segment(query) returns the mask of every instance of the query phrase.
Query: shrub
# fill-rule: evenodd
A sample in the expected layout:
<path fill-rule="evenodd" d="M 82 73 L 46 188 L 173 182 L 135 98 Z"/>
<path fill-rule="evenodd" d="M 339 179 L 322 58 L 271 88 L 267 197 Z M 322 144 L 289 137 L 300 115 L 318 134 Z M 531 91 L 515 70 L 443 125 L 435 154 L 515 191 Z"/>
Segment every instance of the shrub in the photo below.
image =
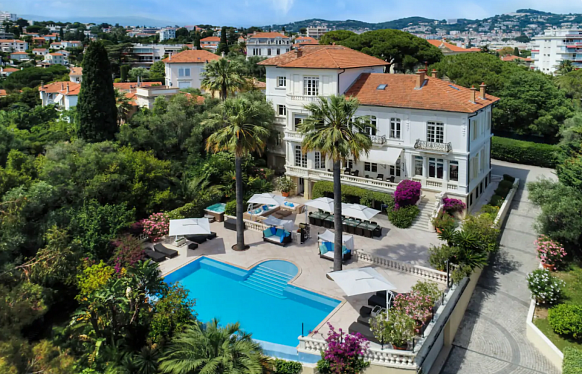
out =
<path fill-rule="evenodd" d="M 582 338 L 582 306 L 569 304 L 560 304 L 549 309 L 548 314 L 548 321 L 555 333 L 576 339 Z"/>
<path fill-rule="evenodd" d="M 287 374 L 298 374 L 300 373 L 302 369 L 302 365 L 300 362 L 292 361 L 288 361 L 280 359 L 275 359 L 274 362 L 275 371 L 276 373 Z"/>
<path fill-rule="evenodd" d="M 288 193 L 296 188 L 296 185 L 294 181 L 289 177 L 285 176 L 281 176 L 281 177 L 277 179 L 275 183 L 275 187 L 278 191 Z"/>
<path fill-rule="evenodd" d="M 492 142 L 491 157 L 499 160 L 517 163 L 553 168 L 556 166 L 556 146 L 550 145 L 498 137 L 493 137 Z"/>
<path fill-rule="evenodd" d="M 493 225 L 495 216 L 486 215 L 485 213 L 480 215 L 471 215 L 466 218 L 463 223 L 463 230 L 475 236 L 487 252 L 492 252 L 497 250 L 500 231 L 498 227 Z"/>
<path fill-rule="evenodd" d="M 395 206 L 397 209 L 403 207 L 416 204 L 415 203 L 419 200 L 421 192 L 421 183 L 416 181 L 408 180 L 402 180 L 398 185 L 395 191 L 394 196 Z"/>
<path fill-rule="evenodd" d="M 509 181 L 513 184 L 515 181 L 515 177 L 512 176 L 508 174 L 503 174 L 503 180 L 505 180 Z"/>
<path fill-rule="evenodd" d="M 492 222 L 494 222 L 495 218 L 496 218 L 499 211 L 499 207 L 487 204 L 480 209 L 480 215 L 485 217 L 491 221 Z"/>
<path fill-rule="evenodd" d="M 342 330 L 336 331 L 332 325 L 328 323 L 329 329 L 328 335 L 325 339 L 328 344 L 322 354 L 322 359 L 318 361 L 317 366 L 319 374 L 330 374 L 334 373 L 351 374 L 361 373 L 363 369 L 369 366 L 369 362 L 364 360 L 365 351 L 369 347 L 369 343 L 358 333 L 343 333 Z"/>
<path fill-rule="evenodd" d="M 424 281 L 418 281 L 411 289 L 412 292 L 417 292 L 420 296 L 426 300 L 426 306 L 430 308 L 434 307 L 436 302 L 442 293 L 438 286 L 436 282 L 428 280 Z"/>
<path fill-rule="evenodd" d="M 154 241 L 168 234 L 169 228 L 169 219 L 167 213 L 154 213 L 147 218 L 142 221 L 145 233 L 149 236 L 152 241 Z"/>
<path fill-rule="evenodd" d="M 557 242 L 552 240 L 548 237 L 542 234 L 535 242 L 537 251 L 537 255 L 540 260 L 541 264 L 554 265 L 559 264 L 566 255 L 564 248 Z"/>
<path fill-rule="evenodd" d="M 539 305 L 540 303 L 545 304 L 554 305 L 562 299 L 563 295 L 563 289 L 565 285 L 565 282 L 551 275 L 548 270 L 538 269 L 527 275 L 528 287 L 533 297 Z"/>
<path fill-rule="evenodd" d="M 399 228 L 409 228 L 420 211 L 416 205 L 410 205 L 408 206 L 402 207 L 399 209 L 393 208 L 392 210 L 388 210 L 388 217 L 391 223 L 395 226 Z"/>
<path fill-rule="evenodd" d="M 513 187 L 513 182 L 512 182 L 508 180 L 503 180 L 499 182 L 498 187 L 501 187 L 505 189 L 511 190 Z"/>
<path fill-rule="evenodd" d="M 447 213 L 451 215 L 455 213 L 456 212 L 462 212 L 466 207 L 465 203 L 458 199 L 450 198 L 443 198 L 443 210 Z"/>
<path fill-rule="evenodd" d="M 125 235 L 113 241 L 114 246 L 116 247 L 115 252 L 112 258 L 115 272 L 120 273 L 123 268 L 130 267 L 144 258 L 144 252 L 140 240 L 130 235 Z"/>
<path fill-rule="evenodd" d="M 432 220 L 432 223 L 434 227 L 442 232 L 448 229 L 454 229 L 456 226 L 456 222 L 454 218 L 450 215 L 442 211 Z"/>
<path fill-rule="evenodd" d="M 494 194 L 491 198 L 489 202 L 489 205 L 496 207 L 501 207 L 505 199 L 503 197 L 496 194 Z"/>
<path fill-rule="evenodd" d="M 442 271 L 446 271 L 446 261 L 450 259 L 454 255 L 454 250 L 450 247 L 446 245 L 442 245 L 438 246 L 431 246 L 429 249 L 429 262 L 431 266 L 437 270 Z"/>
<path fill-rule="evenodd" d="M 503 186 L 498 186 L 498 187 L 494 192 L 494 194 L 499 196 L 504 199 L 506 198 L 510 190 L 510 188 L 502 187 Z"/>
<path fill-rule="evenodd" d="M 578 349 L 571 347 L 566 347 L 563 351 L 564 357 L 563 361 L 562 374 L 582 374 L 582 351 Z"/>
<path fill-rule="evenodd" d="M 343 185 L 341 186 L 342 196 L 342 201 L 347 202 L 351 200 L 367 206 L 374 207 L 377 203 L 382 204 L 391 209 L 394 205 L 394 199 L 392 195 L 387 193 L 377 192 L 354 186 Z M 333 182 L 324 181 L 320 181 L 315 183 L 312 190 L 313 198 L 328 197 L 333 197 Z"/>
<path fill-rule="evenodd" d="M 232 200 L 232 201 L 227 202 L 225 208 L 225 213 L 226 215 L 235 216 L 236 214 L 236 200 Z"/>
<path fill-rule="evenodd" d="M 402 310 L 391 310 L 388 315 L 385 311 L 370 319 L 370 327 L 375 337 L 380 341 L 387 342 L 399 347 L 406 346 L 409 341 L 414 337 L 415 333 L 416 324 L 414 320 Z"/>

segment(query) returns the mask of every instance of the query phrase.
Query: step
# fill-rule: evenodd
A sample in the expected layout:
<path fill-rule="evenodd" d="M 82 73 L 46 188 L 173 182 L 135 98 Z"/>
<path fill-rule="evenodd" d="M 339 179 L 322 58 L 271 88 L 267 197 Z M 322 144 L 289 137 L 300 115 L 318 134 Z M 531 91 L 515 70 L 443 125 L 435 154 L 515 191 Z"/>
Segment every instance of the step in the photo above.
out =
<path fill-rule="evenodd" d="M 243 282 L 244 285 L 248 287 L 256 290 L 270 295 L 280 299 L 284 299 L 285 297 L 283 296 L 281 291 L 273 291 L 262 286 L 257 284 L 250 284 L 247 282 Z"/>
<path fill-rule="evenodd" d="M 287 278 L 291 278 L 295 276 L 282 272 L 266 267 L 262 267 L 259 265 L 260 266 L 255 269 L 255 272 L 260 271 L 272 273 Z"/>
<path fill-rule="evenodd" d="M 263 282 L 267 284 L 277 285 L 281 285 L 282 287 L 286 286 L 288 282 L 280 280 L 275 280 L 271 278 L 264 276 L 258 275 L 260 276 L 252 276 L 246 279 L 246 281 L 252 281 Z"/>
<path fill-rule="evenodd" d="M 287 274 L 281 273 L 282 272 L 273 271 L 270 269 L 260 268 L 255 269 L 252 274 L 264 274 L 269 276 L 275 279 L 279 279 L 283 280 L 287 282 L 289 280 L 293 278 L 293 277 Z"/>
<path fill-rule="evenodd" d="M 244 282 L 248 285 L 254 285 L 258 287 L 262 287 L 266 289 L 270 290 L 274 292 L 282 292 L 282 290 L 286 287 L 284 286 L 275 284 L 271 284 L 257 280 L 248 280 Z"/>

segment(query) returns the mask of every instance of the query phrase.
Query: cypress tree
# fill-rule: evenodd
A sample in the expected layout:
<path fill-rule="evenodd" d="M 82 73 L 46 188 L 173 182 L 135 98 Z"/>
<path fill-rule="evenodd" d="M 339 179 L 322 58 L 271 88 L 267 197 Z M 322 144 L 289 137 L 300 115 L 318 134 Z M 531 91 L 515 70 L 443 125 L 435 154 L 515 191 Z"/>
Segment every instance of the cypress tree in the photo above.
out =
<path fill-rule="evenodd" d="M 201 44 L 200 39 L 201 41 L 201 36 L 197 31 L 194 40 L 194 45 L 197 50 L 200 50 L 201 48 Z"/>
<path fill-rule="evenodd" d="M 514 50 L 514 54 L 515 56 L 519 56 L 520 55 L 518 47 L 515 47 Z"/>
<path fill-rule="evenodd" d="M 221 30 L 221 34 L 220 41 L 219 45 L 217 49 L 217 53 L 220 54 L 223 52 L 227 55 L 229 53 L 229 49 L 227 41 L 226 28 L 224 25 Z"/>
<path fill-rule="evenodd" d="M 77 106 L 78 120 L 79 125 L 78 132 L 79 137 L 89 142 L 97 142 L 114 139 L 115 135 L 118 130 L 117 121 L 117 111 L 112 76 L 112 72 L 106 49 L 101 42 L 91 42 L 87 48 L 84 57 L 82 65 L 83 69 L 83 78 Z"/>

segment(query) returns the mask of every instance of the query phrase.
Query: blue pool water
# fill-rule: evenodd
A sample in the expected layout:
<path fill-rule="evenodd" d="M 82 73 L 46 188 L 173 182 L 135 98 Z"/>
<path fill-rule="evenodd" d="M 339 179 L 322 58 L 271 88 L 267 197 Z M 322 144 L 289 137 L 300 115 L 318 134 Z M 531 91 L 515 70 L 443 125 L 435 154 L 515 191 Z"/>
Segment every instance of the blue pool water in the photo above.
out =
<path fill-rule="evenodd" d="M 263 262 L 248 271 L 207 258 L 201 258 L 164 277 L 167 283 L 180 281 L 183 287 L 189 290 L 191 297 L 196 299 L 195 311 L 199 320 L 206 322 L 217 317 L 222 325 L 239 321 L 242 329 L 252 334 L 254 339 L 264 343 L 263 348 L 274 356 L 278 352 L 294 351 L 303 328 L 305 334 L 314 329 L 340 302 L 336 300 L 287 284 L 298 272 L 297 266 L 289 262 L 276 260 Z"/>
<path fill-rule="evenodd" d="M 224 213 L 226 204 L 222 203 L 216 203 L 206 208 L 206 210 L 218 213 Z"/>

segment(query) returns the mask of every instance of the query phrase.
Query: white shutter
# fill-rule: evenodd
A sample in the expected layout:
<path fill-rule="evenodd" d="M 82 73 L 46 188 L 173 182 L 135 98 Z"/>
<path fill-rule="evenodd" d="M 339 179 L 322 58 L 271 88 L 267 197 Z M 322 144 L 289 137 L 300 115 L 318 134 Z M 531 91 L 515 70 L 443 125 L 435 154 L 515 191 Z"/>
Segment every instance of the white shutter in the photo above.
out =
<path fill-rule="evenodd" d="M 298 95 L 302 95 L 303 94 L 301 90 L 301 78 L 299 74 L 294 74 L 293 77 L 293 89 L 292 94 Z"/>
<path fill-rule="evenodd" d="M 322 77 L 322 95 L 328 95 L 332 94 L 332 91 L 330 85 L 330 76 L 325 75 L 323 76 Z"/>

